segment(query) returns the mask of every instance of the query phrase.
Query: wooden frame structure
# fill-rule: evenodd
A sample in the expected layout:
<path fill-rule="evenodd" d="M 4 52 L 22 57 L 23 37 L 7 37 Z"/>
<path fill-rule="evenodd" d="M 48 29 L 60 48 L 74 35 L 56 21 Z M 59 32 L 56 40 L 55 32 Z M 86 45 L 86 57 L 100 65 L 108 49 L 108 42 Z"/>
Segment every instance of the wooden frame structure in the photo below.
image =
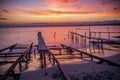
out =
<path fill-rule="evenodd" d="M 19 63 L 19 70 L 22 71 L 22 68 L 21 61 L 22 63 L 25 58 L 26 62 L 25 60 L 26 64 L 30 59 L 30 56 L 32 48 L 33 43 L 29 44 L 31 45 L 28 45 L 24 52 L 20 55 L 17 59 L 8 69 L 4 74 L 4 76 L 3 74 L 0 78 L 0 80 L 7 80 L 8 77 L 11 76 L 15 79 L 18 79 L 20 74 L 17 74 L 17 77 L 16 75 L 14 71 L 14 70 Z M 1 50 L 0 51 L 3 51 L 10 48 L 13 48 L 13 46 L 12 46 L 5 48 Z M 15 43 L 14 47 L 16 45 Z M 23 60 L 23 58 L 24 58 L 24 59 Z"/>

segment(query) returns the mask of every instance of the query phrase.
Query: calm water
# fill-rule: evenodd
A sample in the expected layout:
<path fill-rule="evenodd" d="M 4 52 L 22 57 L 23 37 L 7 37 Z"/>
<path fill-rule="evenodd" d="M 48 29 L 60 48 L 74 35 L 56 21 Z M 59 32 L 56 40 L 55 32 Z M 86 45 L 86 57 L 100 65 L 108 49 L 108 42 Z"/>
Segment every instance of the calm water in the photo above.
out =
<path fill-rule="evenodd" d="M 0 28 L 0 48 L 5 47 L 12 44 L 16 43 L 21 44 L 27 44 L 31 42 L 34 42 L 32 43 L 37 44 L 38 42 L 37 34 L 40 30 L 42 32 L 43 38 L 44 38 L 47 45 L 49 46 L 53 45 L 60 46 L 61 42 L 63 44 L 74 46 L 74 47 L 84 51 L 84 39 L 81 40 L 80 36 L 79 39 L 78 43 L 74 42 L 72 42 L 70 38 L 71 38 L 70 35 L 68 37 L 68 31 L 71 31 L 76 32 L 83 35 L 84 35 L 86 31 L 86 34 L 88 37 L 89 33 L 89 26 L 74 26 L 70 27 L 27 27 L 23 28 L 25 27 L 21 27 L 15 28 L 16 27 L 10 28 Z M 109 32 L 120 32 L 120 26 L 91 26 L 90 29 L 90 31 L 99 32 L 104 32 L 108 31 L 108 27 L 109 28 Z M 104 51 L 103 53 L 100 49 L 100 53 L 99 50 L 96 48 L 94 49 L 97 51 L 92 51 L 93 54 L 96 55 L 103 57 L 106 57 L 115 55 L 120 53 L 120 51 L 118 50 L 104 50 Z M 110 37 L 111 39 L 120 40 L 112 37 L 114 36 L 120 36 L 120 34 L 112 34 Z M 90 52 L 90 50 L 88 42 L 87 41 L 86 47 L 86 51 L 89 52 Z M 107 39 L 108 38 L 108 34 L 101 34 L 102 36 L 100 37 L 105 38 Z M 2 67 L 1 70 L 5 70 L 4 69 L 4 66 L 0 66 Z M 98 37 L 100 36 L 96 34 L 96 37 Z M 92 36 L 94 37 L 95 35 L 93 34 Z M 91 49 L 93 50 L 93 46 Z M 115 59 L 114 59 L 115 61 L 117 60 Z M 98 46 L 94 46 L 96 47 Z M 8 65 L 7 67 L 9 67 Z M 1 71 L 3 72 L 5 71 Z"/>
<path fill-rule="evenodd" d="M 0 28 L 0 48 L 4 46 L 5 46 L 16 43 L 22 44 L 26 43 L 24 44 L 32 42 L 35 44 L 39 43 L 37 41 L 37 34 L 40 30 L 41 31 L 46 43 L 48 44 L 46 45 L 59 45 L 60 43 L 69 44 L 70 44 L 68 40 L 68 30 L 71 31 L 75 31 L 73 32 L 78 31 L 76 32 L 84 35 L 86 31 L 87 36 L 88 34 L 89 33 L 87 29 L 89 29 L 89 26 L 80 26 L 78 27 L 74 26 L 72 27 L 27 27 L 23 28 L 25 27 L 11 28 Z M 93 26 L 93 27 L 91 26 L 90 30 L 95 32 L 100 31 L 98 32 L 103 32 L 107 31 L 108 26 Z M 109 31 L 118 32 L 120 31 L 120 26 L 109 26 Z M 105 33 L 103 37 L 105 37 L 108 35 L 106 34 Z M 54 35 L 56 31 L 56 35 L 54 37 Z M 116 35 L 120 35 L 120 34 L 113 34 Z"/>
<path fill-rule="evenodd" d="M 90 51 L 88 41 L 87 39 L 87 43 L 86 46 L 85 46 L 84 45 L 84 39 L 79 37 L 78 38 L 79 42 L 71 41 L 70 37 L 70 33 L 68 37 L 68 31 L 71 31 L 76 32 L 80 34 L 85 35 L 85 31 L 87 36 L 89 35 L 89 27 L 91 32 L 108 32 L 106 31 L 113 32 L 120 32 L 120 30 L 120 26 L 90 26 L 92 27 L 86 26 L 79 26 L 63 27 L 59 27 L 55 26 L 57 27 L 22 27 L 14 28 L 16 27 L 10 28 L 0 28 L 0 48 L 5 47 L 12 44 L 16 43 L 21 44 L 29 44 L 30 42 L 34 42 L 32 43 L 37 44 L 38 42 L 37 34 L 40 30 L 42 32 L 43 38 L 44 38 L 47 45 L 49 46 L 53 45 L 60 46 L 61 42 L 62 44 L 66 44 L 72 46 L 81 50 L 84 50 L 84 47 L 87 47 L 86 48 L 87 53 L 88 52 Z M 115 36 L 120 36 L 120 33 L 119 34 L 117 33 L 113 33 L 115 34 L 111 34 L 110 39 L 112 39 L 119 40 L 119 39 L 112 37 Z M 108 38 L 108 34 L 101 34 L 102 36 L 100 37 L 105 38 L 107 39 Z M 114 52 L 113 50 L 109 52 L 108 52 L 109 50 L 105 53 L 108 53 L 110 54 L 107 54 L 107 56 L 111 54 L 110 53 L 119 53 L 120 52 Z M 100 35 L 96 34 L 96 37 L 99 38 L 99 36 Z M 93 37 L 95 37 L 95 34 L 92 34 Z M 97 45 L 94 46 L 97 47 Z M 90 48 L 93 49 L 93 48 L 94 47 Z"/>

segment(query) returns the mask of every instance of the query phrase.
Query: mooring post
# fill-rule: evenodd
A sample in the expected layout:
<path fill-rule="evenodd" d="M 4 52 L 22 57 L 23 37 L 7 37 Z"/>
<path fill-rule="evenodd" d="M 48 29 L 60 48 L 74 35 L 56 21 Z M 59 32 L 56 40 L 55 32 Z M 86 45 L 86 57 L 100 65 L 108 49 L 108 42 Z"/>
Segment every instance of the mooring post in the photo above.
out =
<path fill-rule="evenodd" d="M 40 56 L 41 68 L 43 68 L 43 55 L 41 53 Z"/>

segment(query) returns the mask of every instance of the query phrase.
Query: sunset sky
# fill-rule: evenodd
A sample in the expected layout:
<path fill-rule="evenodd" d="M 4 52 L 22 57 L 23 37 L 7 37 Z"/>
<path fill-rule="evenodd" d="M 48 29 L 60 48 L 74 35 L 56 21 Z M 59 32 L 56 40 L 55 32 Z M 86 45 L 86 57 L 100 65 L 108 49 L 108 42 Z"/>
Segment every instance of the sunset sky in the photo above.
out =
<path fill-rule="evenodd" d="M 98 21 L 115 20 L 120 20 L 120 0 L 0 0 L 0 23 L 2 24 L 6 24 L 11 23 L 9 24 L 18 23 L 32 23 L 45 22 L 49 23 L 68 22 L 85 22 Z"/>

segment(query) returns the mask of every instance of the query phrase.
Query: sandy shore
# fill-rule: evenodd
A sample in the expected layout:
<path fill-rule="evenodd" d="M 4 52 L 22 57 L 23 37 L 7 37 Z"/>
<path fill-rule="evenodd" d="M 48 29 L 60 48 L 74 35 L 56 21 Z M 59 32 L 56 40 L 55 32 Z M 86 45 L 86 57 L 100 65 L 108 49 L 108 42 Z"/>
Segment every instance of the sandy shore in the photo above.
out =
<path fill-rule="evenodd" d="M 90 60 L 82 61 L 81 59 L 82 63 L 81 62 L 77 62 L 67 63 L 64 61 L 66 63 L 62 64 L 62 66 L 65 71 L 69 76 L 71 79 L 72 80 L 119 80 L 120 73 L 118 72 L 120 72 L 120 68 L 119 67 L 111 66 L 105 63 L 99 64 L 95 63 L 97 62 L 88 61 Z M 58 69 L 55 65 L 54 67 L 52 67 L 41 69 L 37 68 L 35 71 L 35 69 L 29 70 L 24 71 L 21 75 L 20 80 L 63 80 L 61 74 L 60 74 Z"/>

